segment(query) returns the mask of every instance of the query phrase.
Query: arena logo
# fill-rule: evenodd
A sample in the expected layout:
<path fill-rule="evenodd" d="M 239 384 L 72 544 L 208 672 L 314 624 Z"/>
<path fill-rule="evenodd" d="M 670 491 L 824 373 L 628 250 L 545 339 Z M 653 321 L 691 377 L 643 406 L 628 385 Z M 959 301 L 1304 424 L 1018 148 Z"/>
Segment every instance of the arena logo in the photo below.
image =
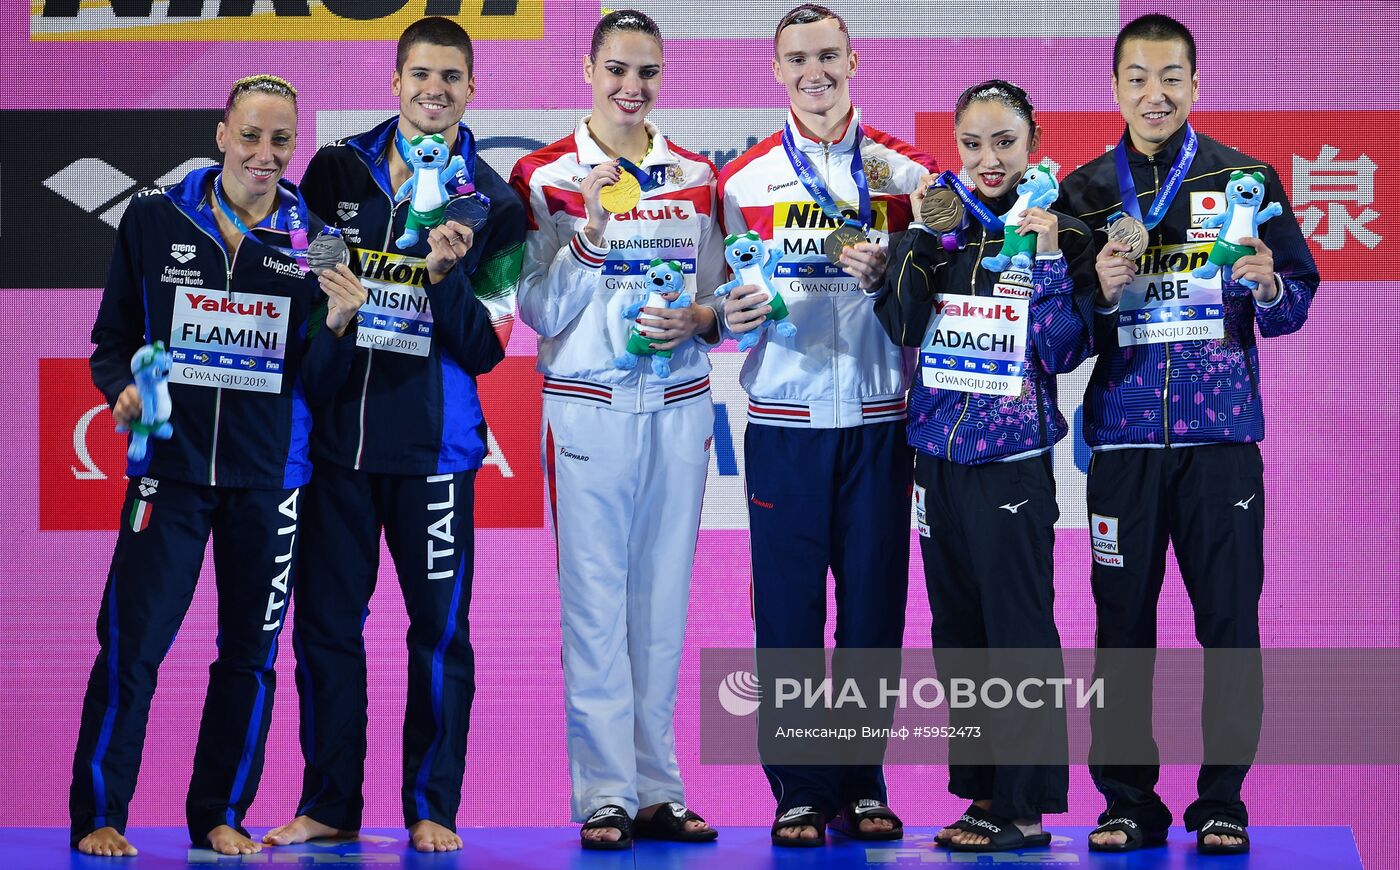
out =
<path fill-rule="evenodd" d="M 156 187 L 177 183 L 193 169 L 216 164 L 221 159 L 212 135 L 223 114 L 221 110 L 86 110 L 82 111 L 0 111 L 0 162 L 5 171 L 0 213 L 0 286 L 12 288 L 89 288 L 103 286 L 119 223 L 134 198 Z M 64 239 L 81 240 L 81 244 L 62 244 L 62 255 L 56 255 L 55 244 Z M 43 147 L 35 147 L 35 130 L 44 130 Z M 176 263 L 189 251 L 171 248 Z M 162 143 L 160 148 L 149 147 L 152 140 Z"/>
<path fill-rule="evenodd" d="M 40 531 L 117 530 L 126 487 L 126 436 L 117 433 L 106 400 L 92 384 L 87 359 L 76 358 L 39 358 L 39 527 Z M 487 422 L 487 452 L 475 483 L 475 523 L 477 528 L 538 529 L 545 525 L 543 478 L 538 455 L 541 381 L 534 367 L 534 356 L 509 356 L 477 383 Z"/>
<path fill-rule="evenodd" d="M 406 26 L 427 14 L 455 18 L 475 40 L 540 40 L 543 35 L 543 0 L 167 0 L 41 0 L 29 17 L 31 38 L 37 41 L 263 41 L 331 41 L 396 39 Z"/>

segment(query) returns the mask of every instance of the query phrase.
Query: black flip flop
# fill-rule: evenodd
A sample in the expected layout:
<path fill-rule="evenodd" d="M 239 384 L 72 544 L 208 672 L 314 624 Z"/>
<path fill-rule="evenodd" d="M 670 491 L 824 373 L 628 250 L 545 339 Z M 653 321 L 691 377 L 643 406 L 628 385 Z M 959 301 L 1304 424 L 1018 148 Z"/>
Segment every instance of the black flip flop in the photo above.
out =
<path fill-rule="evenodd" d="M 705 822 L 703 818 L 678 802 L 670 802 L 661 804 L 647 820 L 639 816 L 635 821 L 634 836 L 638 839 L 646 839 L 694 843 L 714 842 L 718 837 L 718 831 L 713 828 L 708 828 L 697 831 L 687 830 L 686 823 L 690 821 Z"/>
<path fill-rule="evenodd" d="M 617 841 L 595 840 L 581 837 L 582 849 L 611 851 L 629 849 L 632 845 L 632 821 L 625 809 L 617 805 L 604 805 L 595 811 L 583 825 L 580 832 L 602 828 L 614 828 L 619 830 L 621 836 Z"/>
<path fill-rule="evenodd" d="M 1089 851 L 1118 853 L 1133 851 L 1143 848 L 1161 846 L 1167 843 L 1168 832 L 1164 830 L 1145 832 L 1134 819 L 1118 817 L 1101 824 L 1089 833 L 1102 833 L 1123 832 L 1128 839 L 1122 844 L 1099 844 L 1090 839 L 1088 845 Z"/>
<path fill-rule="evenodd" d="M 967 817 L 965 814 L 957 820 L 942 827 L 959 831 L 971 831 L 976 829 L 965 826 L 967 825 L 964 821 Z M 939 840 L 935 834 L 934 841 L 935 845 L 941 847 L 946 847 L 950 845 L 952 838 Z M 969 811 L 975 807 L 975 803 L 973 803 L 968 806 Z"/>
<path fill-rule="evenodd" d="M 1051 842 L 1051 835 L 1047 832 L 1026 836 L 1009 820 L 973 805 L 966 811 L 957 824 L 962 830 L 986 837 L 991 841 L 985 844 L 959 844 L 951 841 L 946 844 L 949 849 L 959 852 L 980 853 L 1000 852 L 1047 847 Z"/>
<path fill-rule="evenodd" d="M 1197 851 L 1201 854 L 1243 854 L 1249 852 L 1250 848 L 1249 836 L 1246 827 L 1233 821 L 1212 819 L 1204 823 L 1197 831 Z M 1221 836 L 1231 836 L 1243 839 L 1241 844 L 1205 844 L 1204 837 L 1210 834 Z"/>
<path fill-rule="evenodd" d="M 867 841 L 884 841 L 900 839 L 904 836 L 903 822 L 885 805 L 875 799 L 862 799 L 848 804 L 828 823 L 828 827 L 851 839 Z M 862 831 L 860 827 L 861 820 L 888 819 L 894 824 L 890 831 Z"/>
<path fill-rule="evenodd" d="M 791 808 L 775 819 L 770 832 L 771 843 L 776 846 L 799 848 L 811 848 L 825 845 L 825 820 L 811 805 Z M 817 832 L 816 838 L 784 837 L 778 835 L 778 830 L 787 827 L 804 827 L 813 826 Z"/>

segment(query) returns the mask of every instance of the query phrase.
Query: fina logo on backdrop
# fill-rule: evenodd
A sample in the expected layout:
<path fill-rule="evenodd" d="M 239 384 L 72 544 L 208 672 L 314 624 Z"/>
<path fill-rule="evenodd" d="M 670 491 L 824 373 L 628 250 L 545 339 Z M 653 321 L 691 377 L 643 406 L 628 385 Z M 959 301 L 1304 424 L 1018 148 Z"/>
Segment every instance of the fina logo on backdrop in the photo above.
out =
<path fill-rule="evenodd" d="M 543 34 L 543 0 L 36 0 L 31 4 L 30 31 L 33 41 L 323 41 L 396 39 L 407 25 L 427 14 L 455 18 L 475 40 L 540 40 Z"/>

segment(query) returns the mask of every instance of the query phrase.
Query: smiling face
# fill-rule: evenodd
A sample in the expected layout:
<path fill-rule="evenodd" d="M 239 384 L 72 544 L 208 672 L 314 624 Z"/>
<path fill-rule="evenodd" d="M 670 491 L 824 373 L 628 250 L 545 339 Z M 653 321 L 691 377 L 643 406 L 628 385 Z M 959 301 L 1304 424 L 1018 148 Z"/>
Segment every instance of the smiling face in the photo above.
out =
<path fill-rule="evenodd" d="M 221 176 L 223 185 L 229 196 L 239 202 L 246 204 L 273 194 L 292 156 L 295 146 L 297 115 L 294 103 L 283 97 L 262 93 L 253 93 L 238 99 L 216 131 L 216 142 L 224 156 Z"/>
<path fill-rule="evenodd" d="M 1029 124 L 1025 118 L 1002 103 L 991 100 L 979 100 L 968 105 L 957 122 L 955 136 L 961 161 L 982 197 L 989 199 L 999 197 L 1014 189 L 1027 166 L 1029 154 L 1034 145 Z"/>
<path fill-rule="evenodd" d="M 1133 147 L 1145 154 L 1155 154 L 1185 122 L 1198 96 L 1198 78 L 1191 68 L 1187 44 L 1180 39 L 1164 40 L 1130 39 L 1123 43 L 1113 82 L 1115 99 L 1129 130 Z"/>
<path fill-rule="evenodd" d="M 804 116 L 832 120 L 842 118 L 851 111 L 849 80 L 857 69 L 857 55 L 850 47 L 849 40 L 836 19 L 825 19 L 810 23 L 788 25 L 778 35 L 772 69 L 777 80 L 787 88 L 792 109 L 799 121 L 804 121 Z"/>
<path fill-rule="evenodd" d="M 395 71 L 392 82 L 393 93 L 400 98 L 400 132 L 410 139 L 419 134 L 443 133 L 456 127 L 474 94 L 474 78 L 469 74 L 466 55 L 460 48 L 417 42 L 409 49 L 401 69 Z"/>
<path fill-rule="evenodd" d="M 637 31 L 618 30 L 610 34 L 599 47 L 596 55 L 584 61 L 585 80 L 590 84 L 593 94 L 592 123 L 602 122 L 619 129 L 626 129 L 641 124 L 655 103 L 661 85 L 663 64 L 661 45 L 653 36 Z"/>

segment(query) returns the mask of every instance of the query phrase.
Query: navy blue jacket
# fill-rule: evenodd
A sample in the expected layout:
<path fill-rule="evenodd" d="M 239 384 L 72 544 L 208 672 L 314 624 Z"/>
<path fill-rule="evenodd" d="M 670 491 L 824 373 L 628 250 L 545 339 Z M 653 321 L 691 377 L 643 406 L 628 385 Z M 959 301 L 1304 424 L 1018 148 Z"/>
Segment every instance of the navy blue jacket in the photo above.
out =
<path fill-rule="evenodd" d="M 132 199 L 118 228 L 118 237 L 92 337 L 96 347 L 89 361 L 94 383 L 112 405 L 132 380 L 129 360 L 140 346 L 160 339 L 170 346 L 175 302 L 209 306 L 247 301 L 246 293 L 288 300 L 277 316 L 288 317 L 280 393 L 171 382 L 173 437 L 167 441 L 152 439 L 145 460 L 128 465 L 128 477 L 145 475 L 204 485 L 283 490 L 306 484 L 311 472 L 308 443 L 311 426 L 310 405 L 328 400 L 345 379 L 355 344 L 354 325 L 338 340 L 324 325 L 327 301 L 314 274 L 302 272 L 288 251 L 290 242 L 280 209 L 248 235 L 230 257 L 214 219 L 210 191 L 217 167 L 195 170 L 174 186 L 142 192 Z M 313 239 L 323 225 L 311 214 L 308 229 Z M 283 189 L 294 197 L 296 188 L 284 180 Z"/>
<path fill-rule="evenodd" d="M 485 423 L 474 380 L 504 359 L 504 339 L 493 326 L 507 334 L 523 255 L 525 211 L 516 194 L 479 157 L 475 164 L 475 185 L 491 202 L 487 224 L 476 233 L 472 248 L 439 285 L 428 281 L 425 259 L 430 250 L 425 229 L 416 244 L 401 252 L 394 243 L 406 226 L 409 202 L 393 203 L 388 156 L 396 130 L 397 116 L 367 132 L 323 146 L 309 164 L 301 186 L 309 207 L 341 228 L 352 251 L 352 268 L 366 284 L 371 298 L 361 312 L 359 343 L 349 377 L 331 405 L 318 411 L 313 455 L 345 467 L 372 472 L 412 475 L 451 473 L 480 467 L 485 454 Z M 462 153 L 470 132 L 460 125 L 455 153 Z M 414 338 L 413 331 L 421 323 L 432 334 Z"/>
<path fill-rule="evenodd" d="M 1084 400 L 1084 438 L 1092 448 L 1262 441 L 1264 428 L 1256 331 L 1264 338 L 1292 333 L 1302 326 L 1319 283 L 1319 272 L 1274 167 L 1198 133 L 1198 153 L 1162 221 L 1149 232 L 1149 249 L 1139 261 L 1139 274 L 1179 271 L 1202 264 L 1210 243 L 1190 242 L 1194 195 L 1223 201 L 1225 186 L 1232 171 L 1261 172 L 1265 175 L 1265 202 L 1279 202 L 1284 212 L 1260 226 L 1260 238 L 1272 251 L 1280 286 L 1279 295 L 1268 305 L 1257 304 L 1249 290 L 1231 280 L 1228 265 L 1221 274 L 1224 308 L 1224 339 L 1192 340 L 1124 347 L 1118 342 L 1117 311 L 1099 311 L 1095 319 L 1094 351 L 1099 355 Z M 1070 174 L 1062 184 L 1058 207 L 1080 218 L 1096 231 L 1103 229 L 1107 218 L 1122 207 L 1112 150 Z M 1180 151 L 1186 135 L 1184 124 L 1158 154 L 1150 157 L 1129 149 L 1129 163 L 1142 212 L 1146 213 Z M 1096 232 L 1096 247 L 1102 247 L 1107 236 Z"/>

